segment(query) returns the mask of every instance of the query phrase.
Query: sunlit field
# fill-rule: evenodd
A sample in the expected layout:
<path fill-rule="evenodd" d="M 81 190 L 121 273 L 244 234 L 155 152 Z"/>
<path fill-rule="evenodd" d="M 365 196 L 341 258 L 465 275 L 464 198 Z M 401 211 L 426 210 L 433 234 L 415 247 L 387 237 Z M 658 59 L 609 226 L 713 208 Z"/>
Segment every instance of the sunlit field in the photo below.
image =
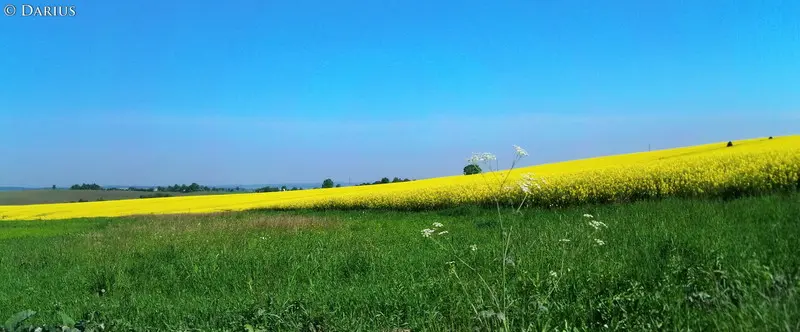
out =
<path fill-rule="evenodd" d="M 800 331 L 800 198 L 798 194 L 750 197 L 732 200 L 677 199 L 550 210 L 529 209 L 520 214 L 504 215 L 505 228 L 514 228 L 504 278 L 500 266 L 504 248 L 496 212 L 490 209 L 459 208 L 433 212 L 348 211 L 309 211 L 287 212 L 254 211 L 203 215 L 145 216 L 54 221 L 0 221 L 0 322 L 27 309 L 37 313 L 22 325 L 61 326 L 63 321 L 86 329 L 120 331 L 248 331 L 347 331 L 501 331 L 497 317 L 502 312 L 511 331 Z M 500 293 L 505 285 L 509 306 L 503 311 L 497 309 L 481 278 Z M 419 231 L 436 223 L 450 233 L 424 238 Z M 608 226 L 595 230 L 584 216 L 588 212 Z M 461 265 L 455 255 L 462 257 L 476 272 Z M 434 240 L 456 251 L 442 250 Z"/>
<path fill-rule="evenodd" d="M 555 207 L 591 203 L 622 202 L 653 198 L 678 197 L 718 197 L 729 198 L 743 195 L 795 190 L 800 184 L 800 136 L 785 136 L 772 139 L 763 138 L 735 141 L 733 147 L 726 147 L 726 142 L 648 152 L 592 158 L 515 169 L 504 183 L 502 173 L 493 172 L 467 176 L 461 175 L 400 183 L 355 187 L 219 196 L 176 197 L 140 200 L 13 206 L 0 206 L 0 218 L 5 220 L 62 219 L 85 217 L 105 217 L 148 214 L 205 213 L 265 208 L 270 209 L 324 208 L 343 209 L 382 208 L 401 210 L 419 210 L 454 207 L 464 204 L 477 205 L 491 205 L 493 197 L 502 197 L 502 202 L 518 202 L 525 193 L 516 183 L 526 174 L 531 173 L 537 187 L 523 203 L 527 206 Z"/>
<path fill-rule="evenodd" d="M 33 331 L 44 326 L 57 331 L 137 330 L 292 331 L 453 331 L 720 330 L 767 331 L 800 329 L 800 206 L 800 158 L 800 136 L 719 143 L 644 153 L 603 157 L 471 175 L 462 175 L 394 184 L 284 192 L 0 207 L 0 320 L 7 316 L 5 331 Z M 491 154 L 476 154 L 471 161 L 487 167 L 496 160 Z M 528 154 L 515 146 L 512 165 Z"/>

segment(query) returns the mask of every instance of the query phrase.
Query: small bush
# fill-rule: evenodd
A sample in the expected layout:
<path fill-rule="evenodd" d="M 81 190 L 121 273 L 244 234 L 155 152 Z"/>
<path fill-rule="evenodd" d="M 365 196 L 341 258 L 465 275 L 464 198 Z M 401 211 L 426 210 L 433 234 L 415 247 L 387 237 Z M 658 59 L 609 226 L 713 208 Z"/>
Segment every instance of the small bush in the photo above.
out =
<path fill-rule="evenodd" d="M 774 138 L 771 136 L 770 135 L 768 139 L 771 140 Z"/>
<path fill-rule="evenodd" d="M 729 141 L 726 146 L 727 147 L 732 147 L 733 145 L 732 141 Z"/>
<path fill-rule="evenodd" d="M 482 170 L 478 165 L 474 164 L 470 164 L 466 166 L 465 166 L 463 170 L 463 174 L 466 175 L 480 174 L 482 171 Z"/>
<path fill-rule="evenodd" d="M 159 192 L 159 193 L 144 195 L 140 195 L 140 198 L 153 198 L 168 197 L 172 197 L 173 195 L 167 193 L 163 193 Z"/>

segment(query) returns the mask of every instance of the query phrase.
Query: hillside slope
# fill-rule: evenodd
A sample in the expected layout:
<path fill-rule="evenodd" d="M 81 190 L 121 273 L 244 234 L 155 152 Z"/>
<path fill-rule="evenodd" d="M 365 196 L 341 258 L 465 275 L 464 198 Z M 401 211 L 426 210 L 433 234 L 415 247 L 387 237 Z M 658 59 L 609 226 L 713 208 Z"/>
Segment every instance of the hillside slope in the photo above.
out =
<path fill-rule="evenodd" d="M 588 203 L 599 203 L 671 196 L 717 196 L 740 192 L 766 192 L 795 189 L 800 183 L 800 135 L 771 138 L 761 138 L 737 141 L 733 147 L 725 147 L 725 142 L 671 149 L 585 159 L 526 167 L 515 170 L 506 185 L 511 185 L 512 189 L 498 194 L 497 173 L 468 176 L 461 175 L 381 185 L 266 193 L 161 198 L 157 199 L 17 206 L 0 206 L 0 219 L 56 219 L 147 214 L 203 213 L 264 208 L 285 209 L 300 208 L 388 208 L 412 210 L 453 206 L 464 204 L 487 204 L 500 194 L 505 199 L 521 200 L 524 194 L 515 184 L 522 174 L 530 172 L 547 180 L 546 184 L 525 199 L 530 204 L 549 206 Z"/>

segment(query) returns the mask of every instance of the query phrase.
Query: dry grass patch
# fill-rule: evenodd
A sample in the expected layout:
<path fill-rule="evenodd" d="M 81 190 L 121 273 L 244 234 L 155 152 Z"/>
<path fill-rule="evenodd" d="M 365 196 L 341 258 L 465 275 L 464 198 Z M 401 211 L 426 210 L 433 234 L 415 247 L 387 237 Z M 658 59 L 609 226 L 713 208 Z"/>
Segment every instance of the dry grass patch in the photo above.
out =
<path fill-rule="evenodd" d="M 176 235 L 186 233 L 221 233 L 244 232 L 262 229 L 275 229 L 295 232 L 307 229 L 327 229 L 339 227 L 342 222 L 336 218 L 317 216 L 307 216 L 288 214 L 266 214 L 227 212 L 220 213 L 196 214 L 156 215 L 144 217 L 137 217 L 122 223 L 118 223 L 111 226 L 122 232 L 137 234 L 170 235 Z"/>
<path fill-rule="evenodd" d="M 143 216 L 122 218 L 118 222 L 110 223 L 107 228 L 88 232 L 82 234 L 89 248 L 101 251 L 113 248 L 131 250 L 136 247 L 137 239 L 147 238 L 160 242 L 179 242 L 192 241 L 203 238 L 204 243 L 213 238 L 221 239 L 242 234 L 259 233 L 260 230 L 268 230 L 294 234 L 306 230 L 319 230 L 334 229 L 340 227 L 342 223 L 338 218 L 317 216 L 307 216 L 288 214 L 267 214 L 232 212 L 220 212 L 222 213 L 161 215 Z"/>

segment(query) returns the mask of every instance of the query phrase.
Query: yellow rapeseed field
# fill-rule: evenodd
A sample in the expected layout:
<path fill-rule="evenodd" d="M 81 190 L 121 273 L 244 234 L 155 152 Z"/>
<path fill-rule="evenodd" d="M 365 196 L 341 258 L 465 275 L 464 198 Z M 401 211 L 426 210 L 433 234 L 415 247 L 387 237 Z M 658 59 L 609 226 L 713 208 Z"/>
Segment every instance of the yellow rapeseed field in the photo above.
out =
<path fill-rule="evenodd" d="M 627 201 L 646 198 L 676 196 L 722 196 L 796 189 L 800 186 L 800 135 L 771 138 L 763 138 L 735 141 L 734 147 L 726 147 L 724 142 L 681 148 L 593 158 L 526 167 L 513 170 L 505 183 L 507 188 L 501 192 L 499 182 L 504 171 L 467 176 L 462 175 L 390 184 L 311 190 L 263 193 L 177 197 L 77 203 L 47 204 L 20 206 L 0 206 L 0 220 L 54 219 L 149 214 L 202 213 L 244 210 L 258 208 L 284 209 L 301 208 L 387 208 L 411 210 L 469 204 L 490 204 L 496 196 L 504 203 L 521 202 L 524 193 L 517 183 L 527 172 L 546 181 L 540 188 L 534 187 L 525 201 L 526 205 L 557 206 L 580 203 Z"/>

